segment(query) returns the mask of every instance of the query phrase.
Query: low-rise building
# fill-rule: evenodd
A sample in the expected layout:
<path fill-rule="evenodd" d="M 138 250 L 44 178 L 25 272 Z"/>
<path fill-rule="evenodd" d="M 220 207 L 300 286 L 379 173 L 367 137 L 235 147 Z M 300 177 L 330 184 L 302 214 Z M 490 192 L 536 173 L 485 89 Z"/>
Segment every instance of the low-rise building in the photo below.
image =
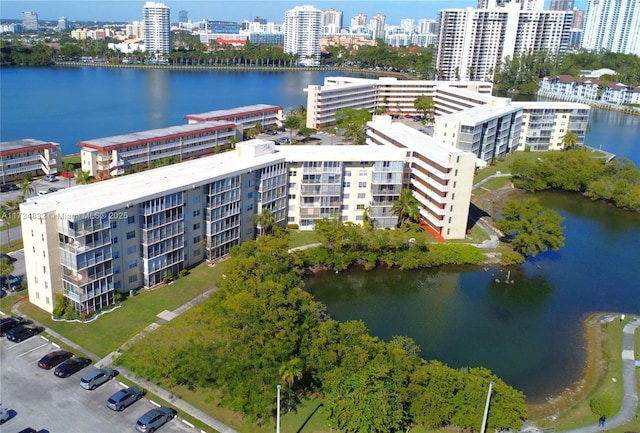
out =
<path fill-rule="evenodd" d="M 467 232 L 471 194 L 476 164 L 476 155 L 441 143 L 433 138 L 399 122 L 393 122 L 390 116 L 373 116 L 373 120 L 367 123 L 368 129 L 367 143 L 371 145 L 386 146 L 394 146 L 405 151 L 410 170 L 410 186 L 414 196 L 418 200 L 423 224 L 433 233 L 445 239 L 464 239 Z"/>
<path fill-rule="evenodd" d="M 236 124 L 242 134 L 246 129 L 254 127 L 259 124 L 265 129 L 282 126 L 284 118 L 283 107 L 265 104 L 256 104 L 254 105 L 244 106 L 227 109 L 218 110 L 197 114 L 190 114 L 183 116 L 187 120 L 189 124 L 212 121 L 223 121 L 232 122 Z"/>
<path fill-rule="evenodd" d="M 577 79 L 569 75 L 561 75 L 553 77 L 545 77 L 541 80 L 538 92 L 538 96 L 546 97 L 564 101 L 571 101 L 589 104 L 634 105 L 640 104 L 640 86 L 632 86 L 607 80 L 596 78 L 606 74 L 610 71 L 615 74 L 615 71 L 605 70 L 602 74 L 597 71 L 592 71 L 589 75 L 594 77 L 581 77 Z"/>
<path fill-rule="evenodd" d="M 61 162 L 60 143 L 50 142 L 29 138 L 0 143 L 0 177 L 3 184 L 11 181 L 20 180 L 24 175 L 35 176 L 54 174 L 58 173 Z"/>
<path fill-rule="evenodd" d="M 81 149 L 81 168 L 95 178 L 123 175 L 128 168 L 138 167 L 142 169 L 153 167 L 154 163 L 162 160 L 176 162 L 214 153 L 230 143 L 240 138 L 241 134 L 234 123 L 227 121 L 217 121 L 176 126 L 90 140 L 83 141 L 78 144 Z"/>

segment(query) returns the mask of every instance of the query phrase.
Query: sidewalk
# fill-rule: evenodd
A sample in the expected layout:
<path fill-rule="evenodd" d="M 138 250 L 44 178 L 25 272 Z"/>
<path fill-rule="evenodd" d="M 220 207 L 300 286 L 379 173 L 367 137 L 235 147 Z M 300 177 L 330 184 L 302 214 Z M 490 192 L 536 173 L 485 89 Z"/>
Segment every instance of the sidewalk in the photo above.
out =
<path fill-rule="evenodd" d="M 127 369 L 118 366 L 117 370 L 121 376 L 123 376 L 176 407 L 183 412 L 222 433 L 240 433 L 235 430 L 165 390 L 143 378 L 138 377 Z M 212 288 L 188 302 L 172 311 L 163 311 L 157 315 L 158 319 L 121 346 L 119 350 L 125 349 L 137 339 L 143 336 L 171 320 L 192 307 L 206 300 L 218 288 Z M 101 368 L 107 366 L 112 366 L 113 358 L 116 352 L 113 352 L 102 358 L 78 345 L 72 341 L 52 330 L 47 328 L 46 332 L 70 347 L 77 353 L 93 359 L 100 359 L 93 365 L 97 368 Z M 18 316 L 22 315 L 18 309 L 19 301 L 12 306 L 12 313 Z"/>

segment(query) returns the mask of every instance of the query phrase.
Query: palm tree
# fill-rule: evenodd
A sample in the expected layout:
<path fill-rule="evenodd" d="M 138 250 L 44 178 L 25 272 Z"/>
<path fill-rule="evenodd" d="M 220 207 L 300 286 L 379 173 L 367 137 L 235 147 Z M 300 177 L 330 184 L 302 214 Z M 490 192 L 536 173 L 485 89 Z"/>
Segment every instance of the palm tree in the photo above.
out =
<path fill-rule="evenodd" d="M 79 169 L 77 173 L 77 183 L 84 185 L 88 184 L 93 178 L 93 176 L 91 176 L 90 172 L 86 170 Z"/>
<path fill-rule="evenodd" d="M 420 218 L 419 203 L 412 193 L 410 189 L 403 189 L 399 199 L 394 202 L 391 208 L 391 213 L 398 216 L 397 227 L 402 227 L 407 221 L 418 222 Z"/>
<path fill-rule="evenodd" d="M 363 210 L 362 221 L 362 225 L 365 230 L 372 230 L 373 228 L 373 222 L 371 217 L 369 214 L 370 207 L 368 207 Z"/>
<path fill-rule="evenodd" d="M 269 230 L 270 231 L 272 227 L 275 222 L 275 218 L 271 211 L 267 208 L 263 208 L 261 213 L 254 216 L 255 224 L 260 228 L 261 232 L 261 236 L 265 236 Z"/>
<path fill-rule="evenodd" d="M 561 142 L 563 146 L 563 150 L 571 149 L 571 148 L 575 147 L 578 143 L 578 137 L 572 132 L 574 131 L 568 131 L 563 137 Z"/>
<path fill-rule="evenodd" d="M 289 398 L 288 408 L 289 412 L 291 409 L 291 390 L 292 386 L 296 379 L 301 379 L 303 375 L 302 368 L 302 361 L 298 358 L 294 358 L 281 365 L 279 369 L 279 373 L 282 379 L 288 386 L 288 400 Z"/>
<path fill-rule="evenodd" d="M 28 174 L 24 174 L 21 181 L 19 184 L 20 189 L 23 200 L 29 197 L 29 195 L 35 192 L 35 188 L 32 186 L 30 177 Z"/>

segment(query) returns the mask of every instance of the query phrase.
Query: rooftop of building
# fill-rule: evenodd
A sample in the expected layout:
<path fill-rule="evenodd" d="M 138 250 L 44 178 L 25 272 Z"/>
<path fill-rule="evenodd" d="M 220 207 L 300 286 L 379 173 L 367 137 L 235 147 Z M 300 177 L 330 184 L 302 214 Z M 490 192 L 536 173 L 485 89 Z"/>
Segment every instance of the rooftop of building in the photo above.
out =
<path fill-rule="evenodd" d="M 16 140 L 3 142 L 0 143 L 0 155 L 8 155 L 18 153 L 41 150 L 54 147 L 60 145 L 57 143 L 44 141 L 36 139 L 30 138 Z"/>
<path fill-rule="evenodd" d="M 207 112 L 195 114 L 188 114 L 183 117 L 187 119 L 203 120 L 235 117 L 239 115 L 249 115 L 263 112 L 265 111 L 282 110 L 282 107 L 273 105 L 263 104 L 254 104 L 252 105 L 244 106 L 227 109 L 215 110 Z"/>
<path fill-rule="evenodd" d="M 446 166 L 450 165 L 450 157 L 453 155 L 472 155 L 475 159 L 475 155 L 458 149 L 454 147 L 440 143 L 430 136 L 400 122 L 392 122 L 390 116 L 374 116 L 372 121 L 368 122 L 369 126 L 394 139 L 398 143 L 403 146 L 408 150 L 420 153 L 428 158 L 441 165 Z"/>
<path fill-rule="evenodd" d="M 513 105 L 501 106 L 482 105 L 446 115 L 440 116 L 436 119 L 438 123 L 445 122 L 460 122 L 465 125 L 473 125 L 501 117 L 519 110 L 521 108 Z"/>
<path fill-rule="evenodd" d="M 198 187 L 223 178 L 257 169 L 284 160 L 284 156 L 276 151 L 272 142 L 253 139 L 251 143 L 238 143 L 235 151 L 215 155 L 110 179 L 86 185 L 79 185 L 42 196 L 29 198 L 24 204 L 25 210 L 38 213 L 58 211 L 58 218 L 77 215 L 101 213 L 123 208 L 128 205 L 135 205 L 150 198 Z"/>
<path fill-rule="evenodd" d="M 531 109 L 554 109 L 558 110 L 563 109 L 590 109 L 590 106 L 586 104 L 574 102 L 558 101 L 514 101 L 511 103 L 515 106 L 521 107 L 526 110 Z"/>
<path fill-rule="evenodd" d="M 358 161 L 404 161 L 407 152 L 397 147 L 387 146 L 347 145 L 307 145 L 303 146 L 297 145 L 282 145 L 277 147 L 285 157 L 286 161 L 291 162 L 318 161 L 337 161 L 341 162 Z"/>
<path fill-rule="evenodd" d="M 160 138 L 173 138 L 188 135 L 195 132 L 201 132 L 214 131 L 227 128 L 235 128 L 235 124 L 228 121 L 212 121 L 193 124 L 186 124 L 157 129 L 143 131 L 120 135 L 83 141 L 77 144 L 80 147 L 87 147 L 104 151 L 108 151 L 125 147 L 151 142 Z"/>

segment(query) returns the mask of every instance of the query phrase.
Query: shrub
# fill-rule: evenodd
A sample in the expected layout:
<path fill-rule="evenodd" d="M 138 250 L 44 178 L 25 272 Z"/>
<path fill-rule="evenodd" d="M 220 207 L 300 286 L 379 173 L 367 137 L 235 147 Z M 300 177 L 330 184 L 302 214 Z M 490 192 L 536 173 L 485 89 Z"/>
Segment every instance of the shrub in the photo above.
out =
<path fill-rule="evenodd" d="M 593 397 L 590 401 L 590 408 L 592 412 L 596 415 L 601 416 L 609 416 L 613 414 L 613 403 L 611 399 L 608 395 L 600 395 Z"/>
<path fill-rule="evenodd" d="M 187 269 L 183 269 L 179 272 L 179 275 L 180 277 L 184 277 L 189 274 L 189 271 Z"/>
<path fill-rule="evenodd" d="M 295 230 L 299 229 L 299 225 L 295 223 L 288 223 L 287 225 L 287 229 Z"/>

